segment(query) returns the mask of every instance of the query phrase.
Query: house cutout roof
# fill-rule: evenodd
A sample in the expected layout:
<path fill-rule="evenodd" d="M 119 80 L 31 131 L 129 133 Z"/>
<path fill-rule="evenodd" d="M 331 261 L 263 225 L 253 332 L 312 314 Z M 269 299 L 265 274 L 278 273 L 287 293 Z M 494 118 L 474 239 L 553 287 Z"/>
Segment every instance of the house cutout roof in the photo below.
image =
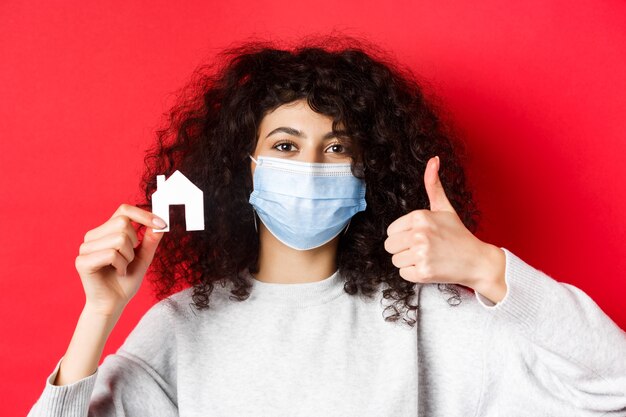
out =
<path fill-rule="evenodd" d="M 177 169 L 166 181 L 165 175 L 157 175 L 157 189 L 152 195 L 152 212 L 166 222 L 167 227 L 162 229 L 153 229 L 154 232 L 166 232 L 170 231 L 169 217 L 169 205 L 185 205 L 185 219 L 187 231 L 200 230 L 204 230 L 204 203 L 202 190 L 194 184 Z"/>

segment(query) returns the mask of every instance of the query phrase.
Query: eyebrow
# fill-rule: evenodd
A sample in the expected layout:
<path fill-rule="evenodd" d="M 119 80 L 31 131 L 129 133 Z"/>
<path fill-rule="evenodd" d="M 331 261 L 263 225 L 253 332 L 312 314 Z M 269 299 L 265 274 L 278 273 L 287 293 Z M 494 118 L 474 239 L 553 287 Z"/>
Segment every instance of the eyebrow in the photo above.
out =
<path fill-rule="evenodd" d="M 281 126 L 271 131 L 266 137 L 266 138 L 275 133 L 281 132 L 285 133 L 302 138 L 304 138 L 307 136 L 303 132 L 294 128 Z M 322 139 L 327 140 L 332 138 L 336 138 L 340 134 L 346 133 L 344 131 L 340 131 L 336 132 L 329 132 L 324 135 Z"/>

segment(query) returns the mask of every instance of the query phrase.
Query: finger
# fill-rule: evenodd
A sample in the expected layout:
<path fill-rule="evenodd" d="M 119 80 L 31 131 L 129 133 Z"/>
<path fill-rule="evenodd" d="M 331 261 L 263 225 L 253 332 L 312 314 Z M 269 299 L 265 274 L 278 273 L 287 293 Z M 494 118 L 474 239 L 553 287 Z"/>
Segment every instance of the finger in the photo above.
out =
<path fill-rule="evenodd" d="M 120 215 L 106 221 L 105 223 L 89 231 L 85 234 L 84 241 L 87 242 L 96 240 L 112 234 L 125 233 L 132 242 L 134 248 L 138 243 L 137 231 L 130 220 L 127 216 Z"/>
<path fill-rule="evenodd" d="M 419 249 L 411 248 L 413 249 L 408 249 L 395 254 L 392 257 L 392 264 L 398 268 L 403 268 L 413 266 L 417 265 L 416 264 L 422 257 L 420 254 Z"/>
<path fill-rule="evenodd" d="M 387 235 L 391 236 L 398 233 L 415 228 L 428 227 L 428 222 L 429 210 L 420 209 L 422 210 L 415 210 L 400 217 L 390 224 L 387 229 Z"/>
<path fill-rule="evenodd" d="M 418 282 L 422 282 L 424 281 L 419 278 L 421 278 L 417 272 L 417 268 L 414 266 L 406 266 L 408 267 L 399 268 L 399 275 L 404 279 L 408 281 L 418 283 Z"/>
<path fill-rule="evenodd" d="M 85 242 L 79 246 L 79 254 L 83 255 L 94 252 L 110 248 L 117 249 L 120 253 L 129 263 L 133 261 L 135 254 L 132 241 L 125 232 L 116 232 L 91 241 Z"/>
<path fill-rule="evenodd" d="M 440 167 L 440 160 L 438 156 L 433 158 L 429 159 L 424 175 L 424 183 L 429 200 L 431 211 L 448 211 L 455 212 L 455 211 L 448 199 L 442 184 L 440 180 L 438 172 Z"/>
<path fill-rule="evenodd" d="M 126 216 L 131 220 L 144 226 L 159 229 L 165 228 L 166 224 L 164 220 L 154 214 L 150 212 L 135 206 L 127 204 L 121 204 L 111 218 L 118 216 Z"/>
<path fill-rule="evenodd" d="M 159 243 L 165 233 L 153 232 L 151 228 L 147 228 L 142 240 L 140 244 L 137 249 L 136 257 L 137 261 L 133 266 L 133 268 L 141 268 L 145 271 L 149 266 L 152 261 L 157 248 Z M 134 267 L 135 264 L 138 266 Z"/>
<path fill-rule="evenodd" d="M 426 238 L 423 232 L 415 229 L 399 232 L 390 236 L 385 240 L 384 245 L 385 250 L 391 254 L 395 254 L 419 245 L 424 243 Z"/>
<path fill-rule="evenodd" d="M 76 259 L 76 266 L 78 270 L 88 273 L 93 273 L 104 267 L 110 265 L 116 269 L 119 275 L 125 275 L 126 271 L 127 263 L 126 259 L 115 249 L 110 248 L 84 255 L 79 255 Z"/>
<path fill-rule="evenodd" d="M 129 229 L 134 229 L 129 221 L 132 221 L 150 227 L 160 229 L 166 227 L 158 225 L 153 221 L 156 219 L 163 220 L 151 213 L 138 207 L 122 203 L 109 220 L 100 226 L 89 231 L 85 236 L 85 241 L 91 240 L 98 237 L 101 237 L 114 231 L 125 228 L 129 230 L 129 236 L 133 236 Z M 136 237 L 133 242 L 133 246 L 138 243 Z"/>

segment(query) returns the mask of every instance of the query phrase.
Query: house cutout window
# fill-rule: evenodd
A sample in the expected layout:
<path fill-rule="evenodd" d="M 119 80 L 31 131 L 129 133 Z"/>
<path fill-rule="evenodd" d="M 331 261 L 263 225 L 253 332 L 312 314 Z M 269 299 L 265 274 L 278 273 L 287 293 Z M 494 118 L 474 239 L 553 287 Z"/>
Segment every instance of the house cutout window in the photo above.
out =
<path fill-rule="evenodd" d="M 204 230 L 204 207 L 203 192 L 179 171 L 177 170 L 166 180 L 164 175 L 157 175 L 157 189 L 152 195 L 152 212 L 166 222 L 167 227 L 162 229 L 153 229 L 154 232 L 166 232 L 170 231 L 170 206 L 183 205 L 186 229 L 187 231 L 200 230 Z"/>

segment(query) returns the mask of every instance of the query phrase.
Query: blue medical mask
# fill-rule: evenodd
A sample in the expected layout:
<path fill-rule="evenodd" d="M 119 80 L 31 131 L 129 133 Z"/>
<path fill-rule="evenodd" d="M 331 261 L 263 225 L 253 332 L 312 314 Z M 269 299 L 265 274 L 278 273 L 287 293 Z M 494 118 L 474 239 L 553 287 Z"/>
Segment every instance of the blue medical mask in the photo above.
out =
<path fill-rule="evenodd" d="M 321 246 L 335 238 L 349 223 L 353 215 L 366 209 L 365 192 L 365 182 L 351 174 L 351 163 L 310 163 L 263 156 L 258 156 L 258 161 L 250 155 L 251 159 L 257 164 L 253 176 L 254 189 L 250 196 L 249 201 L 265 226 L 282 243 L 296 250 L 309 250 Z"/>

